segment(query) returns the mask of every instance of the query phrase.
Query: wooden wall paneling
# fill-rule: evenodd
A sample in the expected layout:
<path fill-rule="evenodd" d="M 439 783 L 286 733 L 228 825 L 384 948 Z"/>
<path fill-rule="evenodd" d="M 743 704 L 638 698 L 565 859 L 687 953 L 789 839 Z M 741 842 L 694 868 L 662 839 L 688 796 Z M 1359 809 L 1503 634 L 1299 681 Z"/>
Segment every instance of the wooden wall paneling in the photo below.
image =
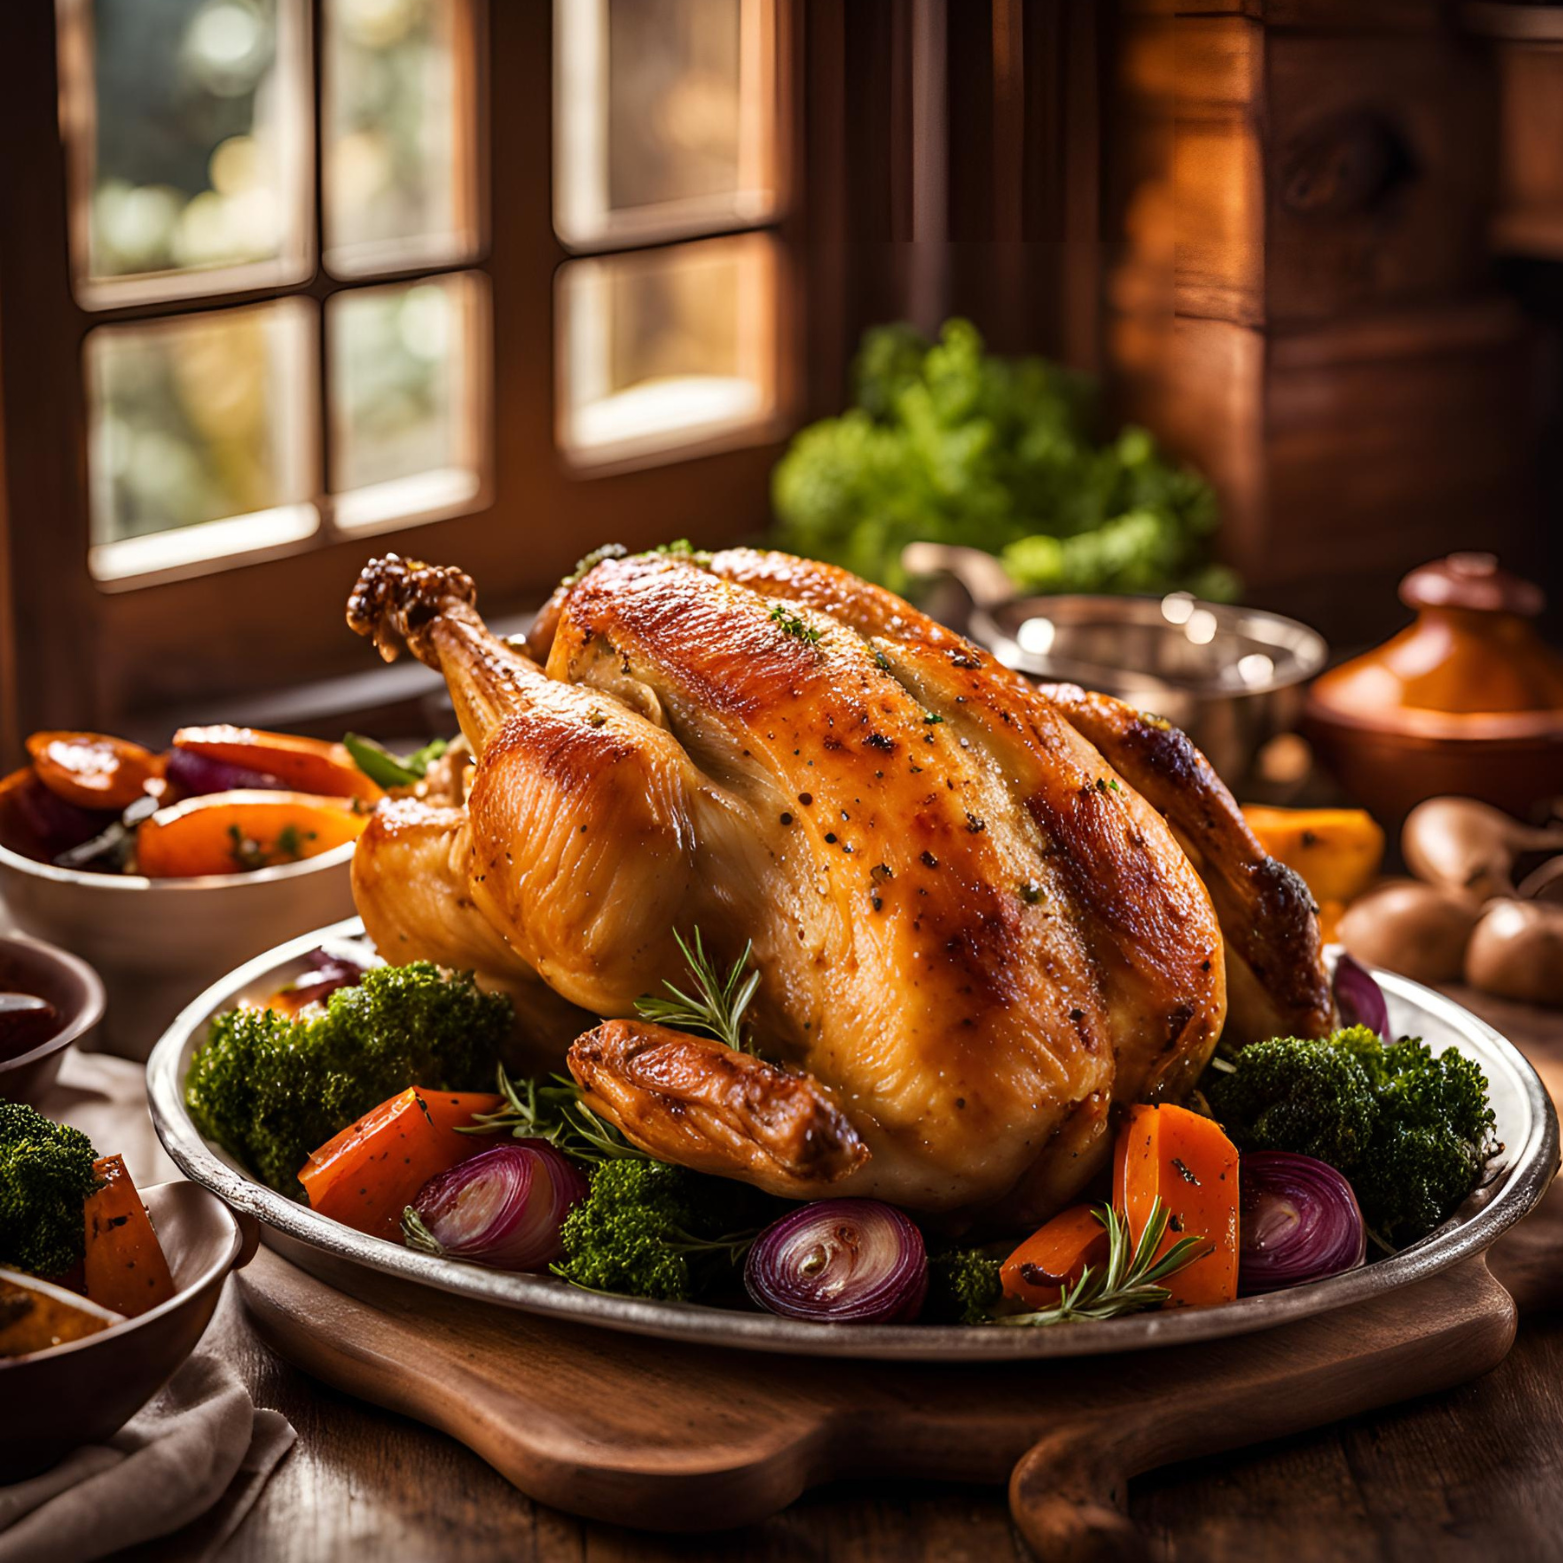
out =
<path fill-rule="evenodd" d="M 1544 8 L 1554 14 L 1557 36 L 1552 39 L 1502 39 L 1493 44 L 1500 94 L 1500 176 L 1492 232 L 1494 245 L 1504 253 L 1563 261 L 1563 5 Z"/>
<path fill-rule="evenodd" d="M 1415 563 L 1454 547 L 1492 546 L 1523 563 L 1534 532 L 1534 345 L 1523 317 L 1492 291 L 1482 239 L 1496 174 L 1495 98 L 1485 61 L 1433 7 L 1363 2 L 1350 11 L 1297 1 L 1138 17 L 1122 57 L 1126 93 L 1169 148 L 1165 172 L 1141 155 L 1140 186 L 1127 192 L 1129 254 L 1109 279 L 1111 354 L 1126 408 L 1209 474 L 1224 504 L 1223 549 L 1259 600 L 1309 609 L 1331 636 L 1363 642 L 1395 609 L 1393 579 Z"/>

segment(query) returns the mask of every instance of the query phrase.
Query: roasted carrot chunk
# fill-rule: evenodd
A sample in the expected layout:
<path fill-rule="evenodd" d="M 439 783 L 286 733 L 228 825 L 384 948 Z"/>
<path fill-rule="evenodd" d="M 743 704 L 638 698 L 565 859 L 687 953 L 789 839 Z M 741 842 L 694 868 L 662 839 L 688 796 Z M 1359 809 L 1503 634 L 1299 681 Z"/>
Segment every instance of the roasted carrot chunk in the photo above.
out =
<path fill-rule="evenodd" d="M 1137 1242 L 1158 1196 L 1169 1214 L 1168 1227 L 1158 1250 L 1158 1257 L 1185 1235 L 1205 1238 L 1209 1249 L 1165 1282 L 1170 1292 L 1166 1306 L 1203 1306 L 1230 1301 L 1237 1295 L 1239 1212 L 1238 1151 L 1214 1121 L 1180 1107 L 1135 1105 L 1119 1135 L 1115 1149 L 1114 1206 L 1127 1220 L 1131 1238 Z"/>
<path fill-rule="evenodd" d="M 128 740 L 92 732 L 42 731 L 31 734 L 25 742 L 37 777 L 57 796 L 79 807 L 122 812 L 163 775 L 163 758 Z"/>
<path fill-rule="evenodd" d="M 343 744 L 311 738 L 227 725 L 183 728 L 174 735 L 173 745 L 231 765 L 273 776 L 295 791 L 372 801 L 382 796 L 382 789 L 359 769 Z"/>
<path fill-rule="evenodd" d="M 231 873 L 288 863 L 317 855 L 357 838 L 368 822 L 369 813 L 354 799 L 265 790 L 242 790 L 197 796 L 158 811 L 138 828 L 135 859 L 140 873 L 157 878 Z"/>
<path fill-rule="evenodd" d="M 1001 1266 L 1001 1280 L 1004 1294 L 1023 1302 L 1033 1309 L 1046 1309 L 1058 1304 L 1063 1284 L 1075 1285 L 1086 1267 L 1103 1264 L 1109 1250 L 1106 1229 L 1091 1207 L 1083 1205 L 1070 1208 L 1055 1216 L 1018 1247 Z"/>
<path fill-rule="evenodd" d="M 429 1179 L 486 1148 L 490 1142 L 455 1131 L 475 1114 L 496 1111 L 503 1100 L 494 1094 L 429 1092 L 414 1086 L 383 1103 L 314 1152 L 299 1175 L 312 1209 L 363 1232 L 392 1239 L 399 1237 L 402 1213 Z"/>
<path fill-rule="evenodd" d="M 174 1297 L 175 1288 L 169 1267 L 147 1213 L 121 1157 L 113 1156 L 95 1161 L 94 1172 L 104 1183 L 85 1203 L 86 1245 L 84 1266 L 86 1294 L 91 1302 L 133 1318 Z"/>

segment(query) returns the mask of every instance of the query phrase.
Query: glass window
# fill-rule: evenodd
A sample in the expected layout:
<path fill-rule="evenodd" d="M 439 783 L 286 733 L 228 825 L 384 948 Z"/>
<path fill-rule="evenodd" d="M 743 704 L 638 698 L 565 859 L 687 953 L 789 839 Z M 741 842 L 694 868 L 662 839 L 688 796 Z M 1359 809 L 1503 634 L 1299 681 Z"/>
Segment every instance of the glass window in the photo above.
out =
<path fill-rule="evenodd" d="M 324 10 L 325 96 L 325 260 L 338 275 L 355 275 L 470 259 L 476 240 L 472 23 L 466 0 L 327 0 Z"/>
<path fill-rule="evenodd" d="M 407 285 L 355 289 L 336 294 L 327 305 L 334 509 L 336 524 L 345 528 L 373 526 L 476 499 L 481 486 L 480 459 L 488 379 L 486 279 L 476 274 L 437 277 Z"/>
<path fill-rule="evenodd" d="M 313 398 L 307 394 L 313 352 L 312 307 L 300 299 L 283 301 L 153 323 L 103 326 L 88 334 L 85 351 L 90 435 L 91 571 L 101 581 L 179 568 L 198 560 L 275 546 L 307 536 L 317 527 Z"/>
<path fill-rule="evenodd" d="M 297 280 L 307 274 L 310 246 L 305 232 L 308 100 L 303 0 L 66 0 L 61 9 L 62 117 L 69 130 L 75 172 L 73 234 L 78 295 L 90 307 Z"/>
<path fill-rule="evenodd" d="M 666 446 L 673 432 L 685 443 L 767 420 L 773 413 L 776 301 L 774 240 L 759 233 L 621 255 L 576 260 L 561 269 L 559 288 L 560 441 L 567 452 L 591 460 L 616 458 Z"/>
<path fill-rule="evenodd" d="M 587 246 L 761 222 L 774 213 L 774 23 L 771 0 L 556 0 L 556 228 L 567 244 Z"/>

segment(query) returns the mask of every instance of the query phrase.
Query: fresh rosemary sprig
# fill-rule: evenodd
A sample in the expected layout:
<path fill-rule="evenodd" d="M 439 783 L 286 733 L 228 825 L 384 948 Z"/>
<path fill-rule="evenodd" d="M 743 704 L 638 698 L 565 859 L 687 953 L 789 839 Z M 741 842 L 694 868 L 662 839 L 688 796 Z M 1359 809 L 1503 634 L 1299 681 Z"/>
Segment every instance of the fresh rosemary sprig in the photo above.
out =
<path fill-rule="evenodd" d="M 1199 1257 L 1205 1238 L 1190 1235 L 1180 1239 L 1159 1260 L 1154 1256 L 1167 1228 L 1169 1213 L 1157 1197 L 1137 1244 L 1132 1244 L 1127 1222 L 1105 1204 L 1095 1212 L 1107 1231 L 1109 1248 L 1105 1264 L 1098 1268 L 1086 1267 L 1073 1287 L 1063 1285 L 1058 1303 L 1045 1310 L 1000 1317 L 996 1322 L 1010 1326 L 1039 1327 L 1085 1320 L 1103 1320 L 1143 1311 L 1163 1303 L 1171 1293 L 1160 1283 Z"/>
<path fill-rule="evenodd" d="M 540 1138 L 575 1160 L 590 1164 L 625 1158 L 652 1160 L 647 1154 L 629 1143 L 616 1128 L 599 1117 L 583 1100 L 580 1088 L 568 1077 L 553 1075 L 540 1080 L 514 1080 L 500 1067 L 497 1088 L 507 1104 L 490 1114 L 474 1114 L 471 1125 L 458 1128 L 458 1132 L 476 1134 L 510 1133 L 514 1138 Z"/>
<path fill-rule="evenodd" d="M 756 1052 L 743 1035 L 742 1019 L 761 981 L 758 970 L 745 974 L 753 947 L 748 943 L 724 979 L 706 955 L 699 928 L 694 929 L 692 950 L 675 930 L 674 936 L 693 976 L 694 996 L 665 981 L 669 997 L 646 996 L 637 1000 L 635 1007 L 641 1018 L 677 1029 L 704 1032 L 737 1051 Z"/>

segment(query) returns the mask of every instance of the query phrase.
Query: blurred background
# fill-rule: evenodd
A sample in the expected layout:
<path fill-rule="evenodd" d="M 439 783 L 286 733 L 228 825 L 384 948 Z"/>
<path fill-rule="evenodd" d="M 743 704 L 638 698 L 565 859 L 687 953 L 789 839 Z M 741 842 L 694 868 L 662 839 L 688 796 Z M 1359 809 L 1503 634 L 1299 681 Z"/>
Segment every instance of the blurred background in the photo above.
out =
<path fill-rule="evenodd" d="M 432 674 L 375 667 L 342 625 L 342 603 L 364 558 L 387 548 L 465 566 L 500 619 L 523 615 L 591 547 L 771 538 L 926 597 L 937 569 L 908 570 L 908 543 L 973 547 L 1001 561 L 996 592 L 1174 594 L 1281 610 L 1322 631 L 1335 657 L 1381 640 L 1412 616 L 1395 589 L 1407 569 L 1455 550 L 1486 550 L 1557 598 L 1563 241 L 1563 5 L 1389 0 L 1279 0 L 1203 7 L 1051 0 L 64 0 L 8 7 L 0 23 L 0 114 L 11 149 L 0 233 L 0 743 L 9 764 L 33 727 L 107 729 L 160 741 L 177 721 L 219 718 L 337 735 L 345 724 L 422 731 Z"/>

